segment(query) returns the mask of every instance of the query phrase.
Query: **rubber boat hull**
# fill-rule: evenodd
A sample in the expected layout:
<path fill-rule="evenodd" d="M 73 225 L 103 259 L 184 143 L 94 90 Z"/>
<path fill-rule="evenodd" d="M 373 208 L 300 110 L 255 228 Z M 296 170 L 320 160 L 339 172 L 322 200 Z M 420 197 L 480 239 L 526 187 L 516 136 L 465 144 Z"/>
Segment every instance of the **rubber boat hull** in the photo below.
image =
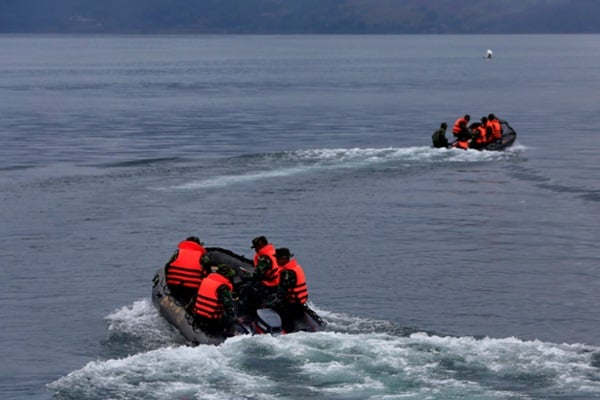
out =
<path fill-rule="evenodd" d="M 172 296 L 166 283 L 165 266 L 159 268 L 153 279 L 152 294 L 152 300 L 160 315 L 176 328 L 190 345 L 211 344 L 216 345 L 222 343 L 229 336 L 207 334 L 194 323 L 194 318 L 180 301 Z M 239 315 L 235 328 L 235 335 L 266 333 L 277 334 L 281 333 L 281 319 L 275 311 L 270 309 L 260 309 L 253 312 Z M 206 249 L 212 265 L 226 264 L 234 268 L 238 274 L 233 281 L 235 287 L 242 282 L 242 276 L 253 271 L 254 267 L 251 260 L 225 249 L 212 247 Z M 323 329 L 326 324 L 307 304 L 304 314 L 293 321 L 293 329 L 285 333 L 304 331 L 315 332 Z"/>

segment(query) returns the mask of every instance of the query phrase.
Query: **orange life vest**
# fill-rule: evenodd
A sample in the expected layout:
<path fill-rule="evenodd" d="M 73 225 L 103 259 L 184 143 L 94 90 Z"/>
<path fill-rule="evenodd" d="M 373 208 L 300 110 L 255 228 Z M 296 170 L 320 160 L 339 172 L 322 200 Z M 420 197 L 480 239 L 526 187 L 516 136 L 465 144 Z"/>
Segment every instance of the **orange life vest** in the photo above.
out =
<path fill-rule="evenodd" d="M 268 287 L 275 287 L 279 285 L 280 279 L 280 272 L 281 270 L 275 261 L 271 269 L 267 271 L 262 280 L 262 284 Z"/>
<path fill-rule="evenodd" d="M 461 117 L 456 120 L 453 127 L 452 132 L 454 135 L 455 136 L 467 127 L 468 121 L 463 117 Z M 464 123 L 464 125 L 461 124 Z"/>
<path fill-rule="evenodd" d="M 286 300 L 290 303 L 301 304 L 305 304 L 308 298 L 308 291 L 304 272 L 302 268 L 295 259 L 291 259 L 288 263 L 281 267 L 279 267 L 283 270 L 290 270 L 294 272 L 296 276 L 296 284 L 293 288 L 288 288 L 286 295 Z"/>
<path fill-rule="evenodd" d="M 275 257 L 275 251 L 276 251 L 273 245 L 269 243 L 262 248 L 257 252 L 254 255 L 254 267 L 256 267 L 258 260 L 259 257 L 264 255 L 269 257 L 272 261 L 272 265 L 276 268 L 277 264 Z"/>
<path fill-rule="evenodd" d="M 198 288 L 205 275 L 205 271 L 201 264 L 201 257 L 207 252 L 200 244 L 190 241 L 183 241 L 178 244 L 178 250 L 176 258 L 166 267 L 166 280 L 168 285 L 182 286 L 192 288 Z"/>
<path fill-rule="evenodd" d="M 220 303 L 218 297 L 218 289 L 224 285 L 231 291 L 233 290 L 233 286 L 227 278 L 217 273 L 211 273 L 203 280 L 198 290 L 194 310 L 195 314 L 199 316 L 214 320 L 222 318 L 224 314 L 224 309 L 223 304 Z"/>
<path fill-rule="evenodd" d="M 277 286 L 279 283 L 279 268 L 275 256 L 276 251 L 273 245 L 270 242 L 254 254 L 254 267 L 256 267 L 258 263 L 258 258 L 261 256 L 268 256 L 271 261 L 272 267 L 265 275 L 261 282 L 266 286 L 271 287 Z"/>
<path fill-rule="evenodd" d="M 491 140 L 496 140 L 501 138 L 502 136 L 502 130 L 500 121 L 497 119 L 493 119 L 495 120 L 488 121 L 488 123 L 492 128 L 492 136 Z"/>
<path fill-rule="evenodd" d="M 481 125 L 476 128 L 478 132 L 478 134 L 475 138 L 475 143 L 478 144 L 483 144 L 487 143 L 486 128 L 486 126 L 482 125 Z"/>
<path fill-rule="evenodd" d="M 460 148 L 466 150 L 469 148 L 469 141 L 465 140 L 461 141 L 456 141 L 453 145 L 453 147 Z"/>

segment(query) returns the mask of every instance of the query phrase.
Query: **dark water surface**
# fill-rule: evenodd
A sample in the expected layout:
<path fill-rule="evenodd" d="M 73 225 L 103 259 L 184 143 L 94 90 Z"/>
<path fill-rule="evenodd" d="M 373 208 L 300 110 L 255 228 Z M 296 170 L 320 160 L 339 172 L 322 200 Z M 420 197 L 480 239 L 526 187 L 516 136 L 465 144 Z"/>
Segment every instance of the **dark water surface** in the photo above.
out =
<path fill-rule="evenodd" d="M 0 200 L 2 215 L 0 254 L 2 277 L 0 399 L 451 399 L 600 399 L 600 251 L 598 243 L 600 217 L 600 112 L 600 37 L 596 35 L 490 36 L 0 36 Z M 157 314 L 150 301 L 150 282 L 155 270 L 169 258 L 178 241 L 193 233 L 209 244 L 250 256 L 251 237 L 264 233 L 277 246 L 289 246 L 307 272 L 311 301 L 329 323 L 325 333 L 235 339 L 217 347 L 188 348 Z M 491 112 L 509 121 L 519 134 L 516 146 L 502 153 L 430 149 L 430 135 L 439 124 L 469 112 L 475 119 Z M 497 57 L 482 59 L 488 47 Z"/>

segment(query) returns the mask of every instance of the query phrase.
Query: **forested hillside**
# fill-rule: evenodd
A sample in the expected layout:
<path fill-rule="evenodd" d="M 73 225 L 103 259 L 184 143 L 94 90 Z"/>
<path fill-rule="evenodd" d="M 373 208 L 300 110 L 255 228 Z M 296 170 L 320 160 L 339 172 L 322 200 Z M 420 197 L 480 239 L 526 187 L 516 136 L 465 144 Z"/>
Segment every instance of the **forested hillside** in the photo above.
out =
<path fill-rule="evenodd" d="M 0 5 L 0 32 L 49 32 L 66 33 L 70 32 L 127 33 L 596 33 L 600 32 L 600 0 L 361 0 L 1 0 Z"/>

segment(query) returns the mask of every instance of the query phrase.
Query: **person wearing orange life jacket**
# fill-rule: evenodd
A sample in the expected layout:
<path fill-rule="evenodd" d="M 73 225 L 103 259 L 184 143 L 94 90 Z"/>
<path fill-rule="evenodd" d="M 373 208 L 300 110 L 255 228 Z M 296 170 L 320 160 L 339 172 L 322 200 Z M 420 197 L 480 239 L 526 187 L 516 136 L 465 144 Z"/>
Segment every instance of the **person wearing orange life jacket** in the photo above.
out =
<path fill-rule="evenodd" d="M 467 114 L 462 117 L 458 118 L 455 122 L 453 126 L 452 132 L 455 137 L 459 137 L 459 134 L 462 132 L 467 131 L 467 127 L 470 120 L 470 116 L 471 115 Z"/>
<path fill-rule="evenodd" d="M 273 245 L 269 242 L 265 236 L 258 236 L 253 239 L 251 248 L 255 250 L 255 255 L 254 253 L 253 262 L 256 269 L 258 261 L 259 256 L 265 255 L 270 257 L 274 265 L 276 265 L 276 261 L 274 257 L 275 253 L 275 249 Z"/>
<path fill-rule="evenodd" d="M 296 259 L 292 259 L 293 255 L 288 248 L 278 248 L 275 255 L 280 271 L 280 287 L 286 288 L 286 293 L 285 300 L 291 304 L 305 304 L 308 298 L 308 290 L 305 275 L 302 267 L 298 264 Z"/>
<path fill-rule="evenodd" d="M 203 279 L 207 274 L 202 261 L 206 253 L 202 243 L 197 236 L 191 236 L 178 244 L 178 249 L 167 263 L 165 269 L 166 281 L 172 295 L 186 305 L 193 299 Z"/>
<path fill-rule="evenodd" d="M 272 308 L 277 302 L 277 297 L 280 275 L 279 277 L 280 270 L 276 263 L 271 260 L 275 257 L 264 255 L 259 255 L 256 266 L 251 279 L 240 286 L 240 299 L 241 307 L 248 311 L 254 311 L 259 308 Z"/>
<path fill-rule="evenodd" d="M 275 256 L 280 269 L 279 298 L 279 302 L 275 307 L 282 319 L 283 329 L 289 331 L 294 329 L 293 322 L 295 318 L 303 314 L 305 309 L 305 305 L 308 299 L 308 289 L 305 274 L 303 268 L 297 263 L 296 259 L 292 259 L 293 255 L 288 248 L 277 248 Z"/>
<path fill-rule="evenodd" d="M 502 138 L 502 129 L 500 121 L 497 118 L 492 112 L 488 116 L 488 124 L 492 129 L 492 136 L 489 142 L 493 142 L 498 140 Z"/>
<path fill-rule="evenodd" d="M 226 264 L 220 264 L 217 268 L 216 272 L 210 273 L 202 282 L 197 292 L 195 304 L 193 310 L 195 321 L 202 329 L 211 334 L 221 334 L 232 335 L 232 326 L 237 317 L 235 305 L 233 298 L 233 279 L 236 275 L 235 270 Z"/>
<path fill-rule="evenodd" d="M 473 129 L 475 133 L 471 142 L 470 145 L 471 148 L 480 149 L 484 147 L 489 142 L 488 138 L 488 134 L 492 130 L 487 130 L 488 126 L 488 121 L 486 117 L 481 117 L 481 123 L 477 125 L 477 127 Z"/>
<path fill-rule="evenodd" d="M 453 129 L 453 133 L 456 137 L 456 141 L 452 143 L 452 147 L 464 149 L 469 149 L 469 144 L 471 140 L 472 135 L 467 126 L 467 125 L 470 120 L 470 115 L 466 114 L 464 117 L 457 119 L 454 125 Z"/>

